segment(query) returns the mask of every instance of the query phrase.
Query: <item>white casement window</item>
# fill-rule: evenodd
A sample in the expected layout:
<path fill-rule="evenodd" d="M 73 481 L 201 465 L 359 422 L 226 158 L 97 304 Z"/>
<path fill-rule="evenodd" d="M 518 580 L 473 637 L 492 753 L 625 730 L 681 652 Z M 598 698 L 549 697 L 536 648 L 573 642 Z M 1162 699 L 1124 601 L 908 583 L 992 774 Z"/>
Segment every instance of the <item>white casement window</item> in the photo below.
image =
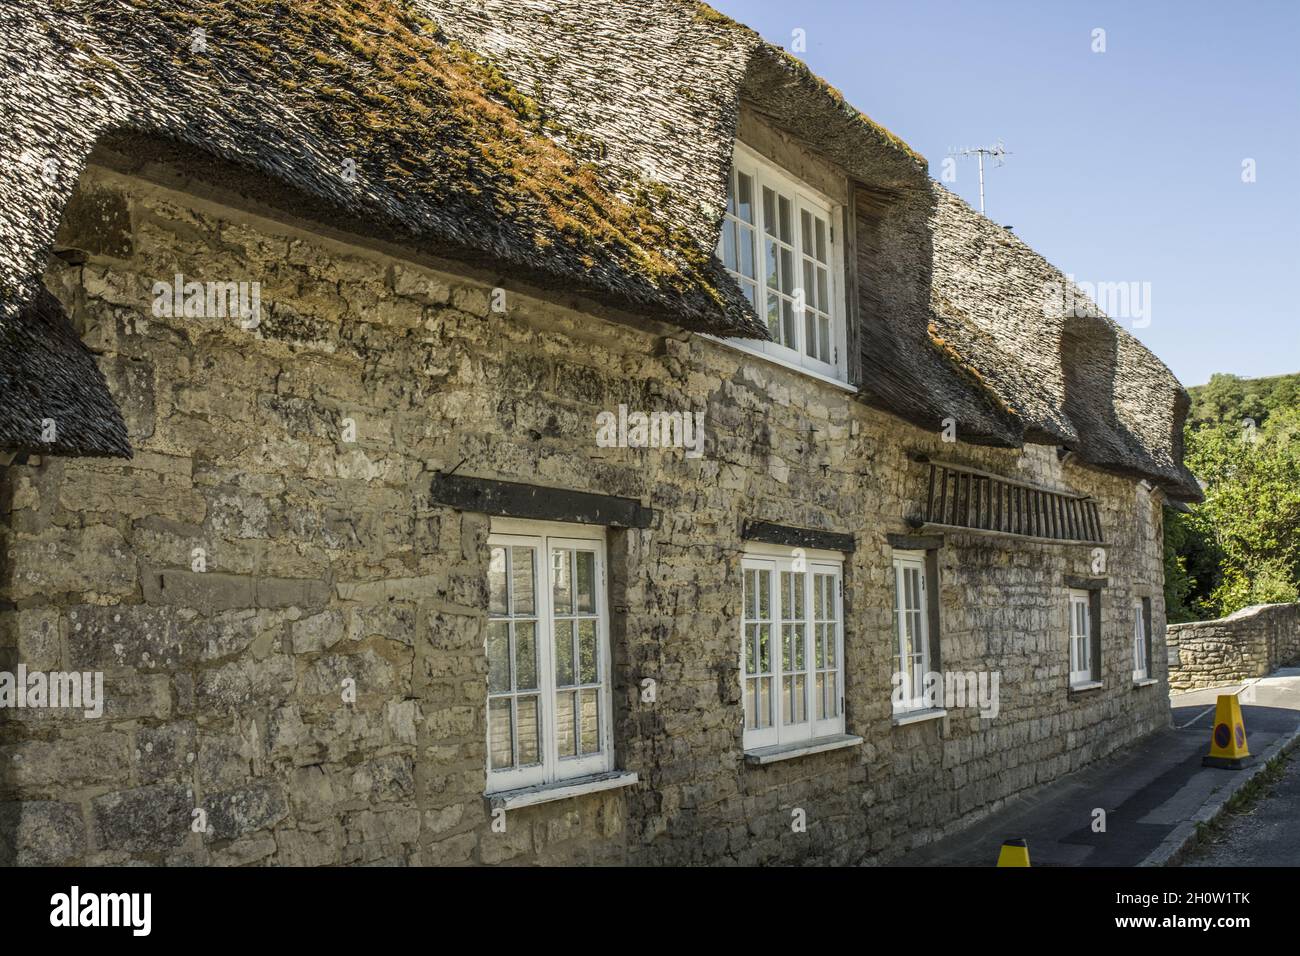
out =
<path fill-rule="evenodd" d="M 494 521 L 489 541 L 488 690 L 488 793 L 579 777 L 612 769 L 611 704 L 609 674 L 608 614 L 605 587 L 604 529 L 530 522 Z"/>
<path fill-rule="evenodd" d="M 1070 628 L 1069 632 L 1070 650 L 1070 669 L 1069 680 L 1071 687 L 1092 682 L 1091 627 L 1091 594 L 1085 590 L 1070 590 L 1069 596 Z"/>
<path fill-rule="evenodd" d="M 845 355 L 845 314 L 843 266 L 834 228 L 839 207 L 744 146 L 737 144 L 728 186 L 726 209 L 717 254 L 769 329 L 772 341 L 732 340 L 739 347 L 764 354 L 776 360 L 844 381 L 847 377 Z"/>
<path fill-rule="evenodd" d="M 755 548 L 742 558 L 743 595 L 741 631 L 741 660 L 744 713 L 743 747 L 747 750 L 844 733 L 842 599 L 842 557 L 821 551 L 797 558 Z"/>
<path fill-rule="evenodd" d="M 1146 623 L 1146 618 L 1143 599 L 1135 598 L 1133 604 L 1133 680 L 1145 680 L 1148 676 L 1148 638 Z"/>
<path fill-rule="evenodd" d="M 893 703 L 895 712 L 908 712 L 928 707 L 924 692 L 924 679 L 929 667 L 929 635 L 928 602 L 924 552 L 894 552 L 893 563 L 894 589 L 894 684 Z"/>

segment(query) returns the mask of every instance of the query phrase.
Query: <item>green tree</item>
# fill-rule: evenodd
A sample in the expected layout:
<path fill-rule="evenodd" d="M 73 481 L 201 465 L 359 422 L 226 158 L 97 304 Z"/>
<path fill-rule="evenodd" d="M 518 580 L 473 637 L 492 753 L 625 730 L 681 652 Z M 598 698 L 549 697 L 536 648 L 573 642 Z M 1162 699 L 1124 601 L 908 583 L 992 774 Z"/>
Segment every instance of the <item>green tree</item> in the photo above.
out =
<path fill-rule="evenodd" d="M 1216 375 L 1198 398 L 1204 411 L 1218 421 L 1187 429 L 1186 463 L 1205 485 L 1206 500 L 1185 513 L 1168 512 L 1166 524 L 1166 598 L 1171 620 L 1222 616 L 1251 604 L 1300 600 L 1300 403 L 1286 380 L 1266 387 L 1252 387 L 1251 381 Z"/>

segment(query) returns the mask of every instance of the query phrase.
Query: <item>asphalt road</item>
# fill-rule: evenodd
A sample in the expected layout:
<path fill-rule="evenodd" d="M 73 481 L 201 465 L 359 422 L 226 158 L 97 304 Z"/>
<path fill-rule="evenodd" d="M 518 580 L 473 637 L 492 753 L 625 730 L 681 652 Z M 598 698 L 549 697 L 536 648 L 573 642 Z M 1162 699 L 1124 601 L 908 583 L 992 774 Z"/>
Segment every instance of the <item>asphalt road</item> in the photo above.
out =
<path fill-rule="evenodd" d="M 1214 841 L 1201 848 L 1182 865 L 1235 867 L 1242 866 L 1300 866 L 1300 755 L 1293 753 L 1287 762 L 1282 778 L 1270 787 L 1246 810 L 1230 815 Z"/>
<path fill-rule="evenodd" d="M 1033 866 L 1136 866 L 1162 847 L 1178 826 L 1226 800 L 1247 771 L 1202 767 L 1202 758 L 1208 750 L 1217 696 L 1239 691 L 1251 752 L 1259 756 L 1278 740 L 1294 733 L 1300 723 L 1300 668 L 1290 668 L 1248 683 L 1178 694 L 1172 697 L 1172 725 L 1120 753 L 1007 803 L 1002 809 L 956 834 L 913 850 L 895 863 L 904 866 L 993 866 L 1003 839 L 1025 838 Z M 1282 839 L 1271 852 L 1289 853 L 1287 864 L 1300 863 L 1300 785 L 1293 781 L 1291 810 L 1292 830 L 1288 851 Z M 1107 811 L 1105 832 L 1095 832 L 1092 826 L 1096 808 Z M 1240 863 L 1260 865 L 1270 862 L 1244 852 Z M 1291 763 L 1300 764 L 1300 750 Z"/>

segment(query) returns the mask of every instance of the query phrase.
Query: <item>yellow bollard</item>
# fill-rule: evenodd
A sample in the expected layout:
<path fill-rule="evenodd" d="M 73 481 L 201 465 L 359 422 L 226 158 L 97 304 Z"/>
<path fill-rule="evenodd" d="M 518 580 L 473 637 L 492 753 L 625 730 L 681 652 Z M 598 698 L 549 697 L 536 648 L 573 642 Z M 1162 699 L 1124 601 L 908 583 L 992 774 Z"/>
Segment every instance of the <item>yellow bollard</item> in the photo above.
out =
<path fill-rule="evenodd" d="M 1023 838 L 1004 841 L 1000 850 L 996 867 L 1029 867 L 1030 865 L 1027 843 Z"/>
<path fill-rule="evenodd" d="M 1249 752 L 1240 703 L 1236 695 L 1218 695 L 1212 732 L 1210 753 L 1203 758 L 1203 765 L 1217 768 L 1238 769 L 1247 765 L 1253 758 Z"/>

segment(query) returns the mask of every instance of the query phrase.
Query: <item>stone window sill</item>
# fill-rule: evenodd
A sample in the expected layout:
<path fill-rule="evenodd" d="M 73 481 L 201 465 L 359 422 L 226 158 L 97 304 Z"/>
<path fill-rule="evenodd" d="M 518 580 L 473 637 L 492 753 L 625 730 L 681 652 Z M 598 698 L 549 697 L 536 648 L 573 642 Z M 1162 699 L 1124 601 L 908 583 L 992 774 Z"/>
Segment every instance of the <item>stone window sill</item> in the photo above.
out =
<path fill-rule="evenodd" d="M 638 782 L 638 776 L 635 772 L 612 771 L 603 773 L 512 790 L 485 794 L 491 809 L 511 810 L 598 792 L 631 786 Z"/>
<path fill-rule="evenodd" d="M 1133 682 L 1134 688 L 1140 688 L 1155 685 L 1159 683 L 1157 678 L 1135 678 Z"/>
<path fill-rule="evenodd" d="M 1078 694 L 1102 689 L 1104 686 L 1104 681 L 1090 681 L 1082 683 L 1070 685 L 1069 690 L 1070 694 Z"/>
<path fill-rule="evenodd" d="M 943 708 L 929 708 L 920 710 L 895 712 L 892 716 L 891 721 L 893 726 L 902 726 L 939 719 L 947 716 L 948 712 Z"/>
<path fill-rule="evenodd" d="M 807 755 L 857 746 L 864 742 L 862 737 L 848 734 L 837 734 L 789 744 L 782 744 L 745 751 L 745 762 L 752 765 L 763 765 L 796 758 Z"/>
<path fill-rule="evenodd" d="M 833 377 L 822 372 L 806 368 L 787 359 L 761 352 L 728 339 L 701 333 L 702 337 L 765 362 L 775 365 L 819 381 L 845 392 L 854 393 L 858 391 L 858 387 L 846 380 Z"/>

